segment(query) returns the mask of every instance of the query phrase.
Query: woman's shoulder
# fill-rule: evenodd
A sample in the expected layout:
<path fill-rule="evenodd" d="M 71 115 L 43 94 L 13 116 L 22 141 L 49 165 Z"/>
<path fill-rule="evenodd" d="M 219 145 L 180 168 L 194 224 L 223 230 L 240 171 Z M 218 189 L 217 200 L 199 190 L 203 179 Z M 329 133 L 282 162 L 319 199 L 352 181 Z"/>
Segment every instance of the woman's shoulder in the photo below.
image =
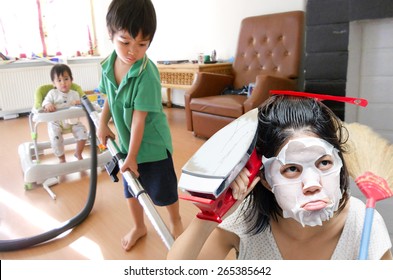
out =
<path fill-rule="evenodd" d="M 350 206 L 349 210 L 352 215 L 358 219 L 363 223 L 365 215 L 366 209 L 366 204 L 360 199 L 356 197 L 351 196 L 350 199 Z M 377 219 L 382 219 L 382 217 L 380 213 L 379 214 L 378 209 L 375 209 L 374 212 L 375 212 L 374 215 L 375 215 Z"/>
<path fill-rule="evenodd" d="M 351 196 L 350 198 L 348 208 L 349 206 L 349 213 L 347 219 L 347 224 L 350 223 L 355 223 L 361 225 L 363 225 L 365 214 L 366 206 L 364 202 L 360 199 L 356 197 Z"/>
<path fill-rule="evenodd" d="M 358 198 L 351 196 L 350 199 L 350 207 L 351 211 L 361 211 L 365 209 L 365 203 L 361 200 Z"/>
<path fill-rule="evenodd" d="M 233 232 L 238 235 L 241 235 L 247 232 L 248 224 L 244 218 L 245 216 L 244 211 L 244 207 L 245 201 L 243 201 L 241 205 L 231 214 L 223 220 L 223 221 L 219 226 L 219 227 L 231 232 Z"/>

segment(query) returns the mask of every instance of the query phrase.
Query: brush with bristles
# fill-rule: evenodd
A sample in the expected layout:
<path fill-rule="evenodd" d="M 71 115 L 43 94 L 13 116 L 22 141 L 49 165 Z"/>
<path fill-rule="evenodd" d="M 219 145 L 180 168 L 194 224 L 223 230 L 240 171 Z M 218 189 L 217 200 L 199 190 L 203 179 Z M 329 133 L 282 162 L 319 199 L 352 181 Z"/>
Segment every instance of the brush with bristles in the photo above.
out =
<path fill-rule="evenodd" d="M 393 145 L 374 131 L 368 126 L 357 123 L 347 123 L 343 126 L 348 130 L 349 136 L 347 144 L 347 152 L 343 155 L 350 175 L 366 198 L 366 214 L 363 229 L 359 253 L 359 259 L 367 259 L 370 236 L 376 202 L 393 196 Z"/>

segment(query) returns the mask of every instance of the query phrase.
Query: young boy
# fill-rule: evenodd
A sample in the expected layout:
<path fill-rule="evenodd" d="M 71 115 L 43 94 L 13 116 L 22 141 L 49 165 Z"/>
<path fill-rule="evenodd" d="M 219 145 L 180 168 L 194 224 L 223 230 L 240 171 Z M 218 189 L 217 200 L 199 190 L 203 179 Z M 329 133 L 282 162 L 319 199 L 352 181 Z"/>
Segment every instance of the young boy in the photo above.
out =
<path fill-rule="evenodd" d="M 109 119 L 113 118 L 119 139 L 119 148 L 126 156 L 121 172 L 128 170 L 137 176 L 140 182 L 156 206 L 166 206 L 169 213 L 171 234 L 176 237 L 182 233 L 183 227 L 179 211 L 179 205 L 177 189 L 177 179 L 174 169 L 172 158 L 173 147 L 168 123 L 162 107 L 161 98 L 161 87 L 159 73 L 153 62 L 148 59 L 146 52 L 153 38 L 156 28 L 156 19 L 155 10 L 150 0 L 113 0 L 109 7 L 106 18 L 108 31 L 114 46 L 114 51 L 102 64 L 102 77 L 99 87 L 100 92 L 108 95 L 102 111 L 98 133 L 101 143 L 106 143 L 107 137 L 114 138 L 115 136 L 108 126 Z M 148 233 L 144 222 L 143 209 L 136 198 L 129 192 L 126 180 L 123 177 L 124 191 L 133 222 L 131 230 L 122 238 L 121 243 L 124 250 L 128 251 L 135 245 L 138 240 Z"/>
<path fill-rule="evenodd" d="M 80 97 L 79 93 L 71 89 L 73 79 L 71 70 L 66 64 L 55 64 L 50 71 L 50 76 L 54 86 L 54 89 L 50 90 L 43 101 L 42 106 L 45 112 L 53 112 L 58 109 L 65 108 L 80 104 Z M 76 148 L 74 156 L 79 160 L 83 159 L 82 153 L 85 146 L 88 135 L 86 127 L 77 119 L 70 119 L 66 120 L 61 120 L 48 123 L 48 132 L 52 148 L 60 163 L 66 162 L 64 151 L 64 144 L 63 131 L 71 128 L 73 135 L 77 141 Z"/>

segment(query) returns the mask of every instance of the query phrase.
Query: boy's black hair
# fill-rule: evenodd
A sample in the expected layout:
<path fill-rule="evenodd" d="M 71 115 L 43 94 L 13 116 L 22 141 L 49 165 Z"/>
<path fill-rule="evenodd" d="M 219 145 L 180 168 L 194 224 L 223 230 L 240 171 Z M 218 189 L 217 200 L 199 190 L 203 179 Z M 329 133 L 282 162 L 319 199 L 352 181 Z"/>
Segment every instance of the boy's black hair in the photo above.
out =
<path fill-rule="evenodd" d="M 343 133 L 344 129 L 340 120 L 326 105 L 314 99 L 310 98 L 277 95 L 273 95 L 263 103 L 259 110 L 258 131 L 258 136 L 256 144 L 256 150 L 258 155 L 270 158 L 276 156 L 285 142 L 297 132 L 301 132 L 313 134 L 331 144 L 339 151 L 339 155 L 343 163 L 340 174 L 340 187 L 342 196 L 337 213 L 339 213 L 345 206 L 349 198 L 349 187 L 348 172 L 342 155 L 345 151 L 345 144 L 347 140 L 347 135 Z M 245 218 L 252 224 L 247 232 L 257 233 L 270 228 L 270 219 L 277 220 L 279 216 L 282 216 L 282 210 L 278 204 L 274 195 L 271 191 L 267 189 L 260 182 L 254 188 L 251 193 L 249 202 L 245 206 Z M 263 170 L 260 173 L 261 179 L 265 178 Z"/>
<path fill-rule="evenodd" d="M 72 82 L 73 78 L 72 73 L 70 68 L 68 65 L 64 64 L 55 64 L 52 68 L 50 72 L 51 81 L 54 81 L 56 75 L 58 77 L 63 75 L 64 71 L 65 72 L 70 76 Z"/>
<path fill-rule="evenodd" d="M 133 38 L 137 37 L 138 33 L 142 33 L 143 38 L 150 39 L 150 44 L 155 34 L 157 22 L 155 10 L 151 0 L 113 0 L 110 5 L 106 17 L 107 26 L 111 39 L 115 33 L 121 30 L 126 30 Z"/>

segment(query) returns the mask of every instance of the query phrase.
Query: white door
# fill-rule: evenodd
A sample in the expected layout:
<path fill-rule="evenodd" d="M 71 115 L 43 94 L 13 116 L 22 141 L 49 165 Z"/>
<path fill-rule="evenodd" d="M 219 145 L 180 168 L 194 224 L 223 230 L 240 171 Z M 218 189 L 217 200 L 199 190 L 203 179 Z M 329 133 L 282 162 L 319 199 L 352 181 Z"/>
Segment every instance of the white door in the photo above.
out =
<path fill-rule="evenodd" d="M 366 20 L 350 23 L 349 47 L 349 54 L 346 95 L 349 96 L 361 97 L 369 100 L 369 105 L 365 108 L 346 104 L 345 121 L 350 122 L 358 122 L 369 126 L 393 143 L 393 18 L 388 19 Z"/>

